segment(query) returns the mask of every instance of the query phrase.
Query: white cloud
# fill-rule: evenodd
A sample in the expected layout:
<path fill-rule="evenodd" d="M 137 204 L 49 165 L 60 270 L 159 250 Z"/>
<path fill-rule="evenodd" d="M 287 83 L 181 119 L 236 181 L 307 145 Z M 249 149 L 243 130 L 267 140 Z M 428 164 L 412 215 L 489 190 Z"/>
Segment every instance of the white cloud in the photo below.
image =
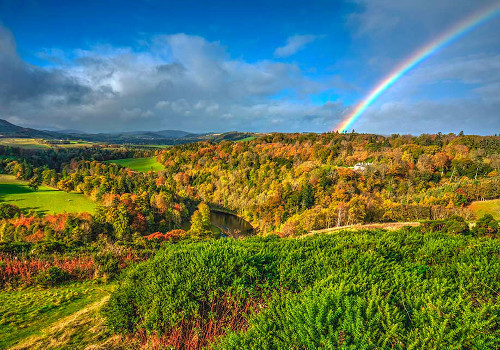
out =
<path fill-rule="evenodd" d="M 328 120 L 336 116 L 329 110 L 308 102 L 308 96 L 330 88 L 328 78 L 321 81 L 309 79 L 297 65 L 264 60 L 250 63 L 241 59 L 232 59 L 219 42 L 207 42 L 204 38 L 184 34 L 166 35 L 153 38 L 149 45 L 136 52 L 130 48 L 104 46 L 64 53 L 56 50 L 45 50 L 57 55 L 52 69 L 29 67 L 17 55 L 11 34 L 4 30 L 0 35 L 0 44 L 11 57 L 7 63 L 0 62 L 0 68 L 15 71 L 10 80 L 0 77 L 0 88 L 6 85 L 10 103 L 0 103 L 0 116 L 17 116 L 24 126 L 72 128 L 88 131 L 152 130 L 173 128 L 196 132 L 240 130 L 267 131 L 298 131 L 302 128 L 317 131 L 327 130 L 331 124 Z M 287 98 L 275 99 L 282 91 L 293 91 L 294 103 Z M 28 96 L 20 95 L 36 83 L 39 87 Z M 322 118 L 311 124 L 311 115 Z M 12 82 L 20 81 L 13 89 Z M 47 77 L 41 80 L 37 76 Z M 12 69 L 16 65 L 21 68 Z"/>
<path fill-rule="evenodd" d="M 281 58 L 288 57 L 295 54 L 302 49 L 308 44 L 316 40 L 319 36 L 311 35 L 295 35 L 288 38 L 285 46 L 279 47 L 274 51 L 274 56 Z"/>

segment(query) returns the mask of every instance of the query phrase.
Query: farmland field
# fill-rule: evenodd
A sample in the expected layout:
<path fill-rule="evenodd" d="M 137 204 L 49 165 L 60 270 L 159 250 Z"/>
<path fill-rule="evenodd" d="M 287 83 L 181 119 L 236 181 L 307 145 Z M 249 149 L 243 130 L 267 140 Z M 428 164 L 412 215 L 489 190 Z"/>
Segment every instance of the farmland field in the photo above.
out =
<path fill-rule="evenodd" d="M 0 140 L 0 145 L 7 146 L 17 147 L 25 149 L 43 149 L 48 148 L 51 146 L 50 145 L 40 142 L 40 140 L 27 138 L 3 138 L 1 139 Z"/>
<path fill-rule="evenodd" d="M 0 141 L 0 145 L 6 146 L 17 147 L 25 149 L 36 149 L 59 148 L 72 148 L 91 147 L 97 144 L 95 142 L 81 141 L 67 141 L 67 143 L 57 143 L 60 141 L 53 141 L 49 140 L 45 141 L 42 139 L 20 138 L 2 138 Z"/>
<path fill-rule="evenodd" d="M 46 213 L 75 212 L 86 212 L 93 213 L 95 209 L 95 203 L 89 198 L 77 193 L 68 193 L 45 186 L 40 186 L 38 191 L 34 191 L 28 187 L 26 182 L 18 180 L 13 175 L 0 175 L 0 202 L 6 202 L 17 205 L 21 209 L 29 210 L 32 209 L 39 212 Z"/>
<path fill-rule="evenodd" d="M 496 220 L 500 219 L 500 199 L 493 199 L 495 200 L 478 201 L 471 203 L 469 207 L 476 215 L 479 218 L 486 214 L 491 214 Z"/>
<path fill-rule="evenodd" d="M 132 170 L 142 172 L 147 172 L 151 170 L 156 171 L 164 169 L 163 165 L 158 162 L 155 157 L 147 157 L 143 158 L 130 158 L 113 160 L 109 162 L 121 165 L 121 166 L 129 168 Z"/>

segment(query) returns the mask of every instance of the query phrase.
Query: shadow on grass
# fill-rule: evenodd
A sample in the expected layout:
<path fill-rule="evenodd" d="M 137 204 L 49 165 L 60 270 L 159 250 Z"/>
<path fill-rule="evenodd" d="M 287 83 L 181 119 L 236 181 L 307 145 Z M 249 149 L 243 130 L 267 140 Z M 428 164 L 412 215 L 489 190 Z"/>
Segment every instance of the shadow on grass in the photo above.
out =
<path fill-rule="evenodd" d="M 10 195 L 24 194 L 36 192 L 25 185 L 13 183 L 8 183 L 6 184 L 0 184 L 0 202 L 4 202 L 12 204 L 17 205 L 17 202 L 22 202 L 26 200 L 25 198 L 11 198 Z M 48 213 L 48 210 L 43 210 L 39 207 L 32 207 L 20 206 L 18 205 L 21 209 L 24 214 L 28 214 L 30 212 L 36 212 L 42 214 Z"/>
<path fill-rule="evenodd" d="M 0 184 L 0 196 L 5 196 L 11 194 L 20 194 L 34 192 L 33 190 L 28 187 L 29 186 L 13 183 L 7 183 L 5 184 Z"/>

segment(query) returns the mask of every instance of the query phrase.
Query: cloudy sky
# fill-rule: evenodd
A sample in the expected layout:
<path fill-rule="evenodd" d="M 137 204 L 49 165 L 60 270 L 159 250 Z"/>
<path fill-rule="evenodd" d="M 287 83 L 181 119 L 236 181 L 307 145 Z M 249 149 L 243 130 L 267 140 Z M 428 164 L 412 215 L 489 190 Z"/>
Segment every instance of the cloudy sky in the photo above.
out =
<path fill-rule="evenodd" d="M 51 129 L 76 129 L 89 132 L 176 129 L 197 132 L 240 130 L 245 131 L 323 132 L 331 130 L 382 80 L 404 59 L 459 21 L 482 8 L 500 0 L 322 0 L 250 1 L 170 0 L 102 1 L 0 0 L 0 117 L 23 126 Z M 403 77 L 374 103 L 353 126 L 356 131 L 386 134 L 399 133 L 460 132 L 483 134 L 500 133 L 500 15 L 440 50 Z"/>

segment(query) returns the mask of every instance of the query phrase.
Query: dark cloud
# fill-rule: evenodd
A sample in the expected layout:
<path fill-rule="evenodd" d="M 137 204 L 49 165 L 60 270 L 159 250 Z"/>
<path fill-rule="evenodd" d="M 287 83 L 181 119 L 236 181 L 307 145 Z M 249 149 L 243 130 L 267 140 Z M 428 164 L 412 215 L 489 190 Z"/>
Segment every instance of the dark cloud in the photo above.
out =
<path fill-rule="evenodd" d="M 52 99 L 54 103 L 61 104 L 79 104 L 84 102 L 91 90 L 89 87 L 81 84 L 75 79 L 70 76 L 66 75 L 64 71 L 57 69 L 46 70 L 26 63 L 18 56 L 14 39 L 10 32 L 0 26 L 0 72 L 0 104 L 5 107 L 17 103 L 30 101 L 35 103 L 39 100 L 48 99 Z"/>

